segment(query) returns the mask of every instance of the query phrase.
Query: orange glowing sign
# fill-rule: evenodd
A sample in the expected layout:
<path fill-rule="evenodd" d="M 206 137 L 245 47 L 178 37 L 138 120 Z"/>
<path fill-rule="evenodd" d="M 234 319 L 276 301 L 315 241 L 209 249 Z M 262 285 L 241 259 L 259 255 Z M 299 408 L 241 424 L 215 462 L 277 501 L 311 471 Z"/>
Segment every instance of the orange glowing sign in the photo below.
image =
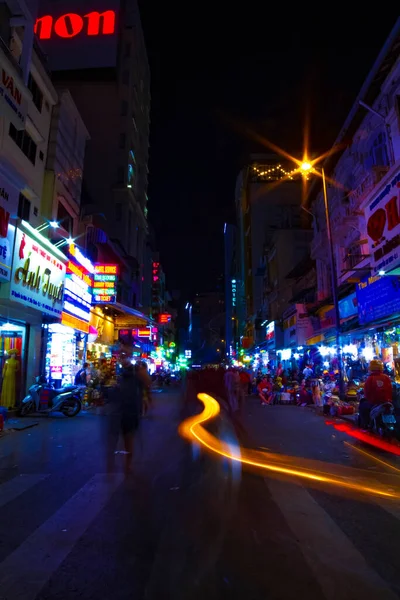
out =
<path fill-rule="evenodd" d="M 99 264 L 94 266 L 95 272 L 97 274 L 108 274 L 117 275 L 118 273 L 118 265 L 103 264 Z"/>
<path fill-rule="evenodd" d="M 37 19 L 33 30 L 40 40 L 48 40 L 55 36 L 66 39 L 75 37 L 83 32 L 88 36 L 113 35 L 116 30 L 116 13 L 112 10 L 107 10 L 103 12 L 94 11 L 82 16 L 75 13 L 68 13 L 61 16 L 56 19 L 50 15 L 46 15 Z"/>
<path fill-rule="evenodd" d="M 147 328 L 143 329 L 138 329 L 137 332 L 138 337 L 150 337 L 151 333 L 151 329 L 150 328 Z"/>
<path fill-rule="evenodd" d="M 67 273 L 69 274 L 73 273 L 74 274 L 81 279 L 91 288 L 93 284 L 92 279 L 89 275 L 86 274 L 84 269 L 82 269 L 71 261 L 68 261 L 67 268 Z"/>

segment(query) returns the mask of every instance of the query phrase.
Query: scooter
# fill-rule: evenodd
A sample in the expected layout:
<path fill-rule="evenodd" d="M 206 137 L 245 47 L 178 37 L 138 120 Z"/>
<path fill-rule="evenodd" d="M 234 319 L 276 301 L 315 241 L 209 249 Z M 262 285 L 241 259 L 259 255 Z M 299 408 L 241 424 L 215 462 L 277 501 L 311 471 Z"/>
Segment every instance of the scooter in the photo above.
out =
<path fill-rule="evenodd" d="M 382 438 L 388 438 L 386 439 L 394 438 L 396 434 L 397 422 L 393 403 L 389 401 L 373 407 L 370 413 L 370 418 L 368 428 L 371 432 Z M 360 415 L 358 418 L 358 425 L 361 426 Z"/>
<path fill-rule="evenodd" d="M 35 378 L 35 382 L 29 389 L 28 395 L 23 399 L 19 412 L 19 416 L 23 417 L 31 413 L 42 413 L 60 412 L 68 417 L 74 417 L 81 411 L 82 403 L 81 399 L 84 387 L 73 385 L 69 385 L 56 389 L 52 386 L 48 384 L 45 377 L 40 376 Z"/>

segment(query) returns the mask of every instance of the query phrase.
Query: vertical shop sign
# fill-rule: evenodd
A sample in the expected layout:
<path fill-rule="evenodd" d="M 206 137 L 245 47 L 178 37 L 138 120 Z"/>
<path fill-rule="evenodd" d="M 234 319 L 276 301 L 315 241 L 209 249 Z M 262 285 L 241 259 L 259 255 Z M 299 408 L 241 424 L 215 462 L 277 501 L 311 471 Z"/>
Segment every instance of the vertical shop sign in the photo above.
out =
<path fill-rule="evenodd" d="M 89 333 L 90 310 L 92 302 L 92 295 L 94 266 L 87 257 L 84 256 L 78 247 L 70 243 L 68 252 L 69 258 L 67 265 L 67 269 L 65 283 L 64 300 L 62 316 L 62 324 L 68 326 L 85 333 Z"/>
<path fill-rule="evenodd" d="M 94 264 L 94 276 L 93 299 L 94 304 L 107 304 L 116 302 L 119 266 L 115 264 Z"/>

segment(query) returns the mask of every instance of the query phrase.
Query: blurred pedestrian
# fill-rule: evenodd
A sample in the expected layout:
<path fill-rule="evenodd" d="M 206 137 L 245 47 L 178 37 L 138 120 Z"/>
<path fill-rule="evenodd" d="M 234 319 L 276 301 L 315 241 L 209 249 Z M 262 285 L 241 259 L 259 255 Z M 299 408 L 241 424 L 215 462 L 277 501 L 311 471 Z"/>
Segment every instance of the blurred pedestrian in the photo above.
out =
<path fill-rule="evenodd" d="M 118 383 L 109 397 L 109 401 L 105 407 L 105 415 L 107 419 L 107 433 L 108 437 L 107 444 L 107 466 L 109 471 L 113 471 L 114 461 L 114 457 L 120 435 L 122 435 L 124 446 L 124 453 L 125 457 L 124 468 L 126 474 L 130 474 L 133 456 L 134 435 L 138 428 L 142 412 L 143 382 L 138 376 L 133 365 L 129 359 L 125 358 L 123 362 Z"/>
<path fill-rule="evenodd" d="M 240 380 L 238 396 L 239 412 L 242 414 L 246 397 L 249 393 L 249 388 L 251 381 L 249 372 L 244 369 L 241 369 L 239 374 Z"/>
<path fill-rule="evenodd" d="M 226 371 L 224 378 L 224 383 L 226 391 L 230 413 L 233 414 L 237 412 L 239 408 L 239 404 L 238 397 L 240 382 L 240 378 L 239 374 L 236 369 L 230 368 Z"/>
<path fill-rule="evenodd" d="M 146 362 L 142 361 L 137 364 L 136 372 L 137 376 L 141 382 L 143 387 L 142 392 L 142 416 L 144 417 L 147 415 L 152 402 L 152 397 L 151 393 L 152 381 L 148 371 L 148 367 Z"/>
<path fill-rule="evenodd" d="M 86 386 L 87 384 L 88 379 L 89 375 L 89 363 L 85 362 L 80 370 L 76 373 L 74 381 L 75 385 L 79 385 Z"/>

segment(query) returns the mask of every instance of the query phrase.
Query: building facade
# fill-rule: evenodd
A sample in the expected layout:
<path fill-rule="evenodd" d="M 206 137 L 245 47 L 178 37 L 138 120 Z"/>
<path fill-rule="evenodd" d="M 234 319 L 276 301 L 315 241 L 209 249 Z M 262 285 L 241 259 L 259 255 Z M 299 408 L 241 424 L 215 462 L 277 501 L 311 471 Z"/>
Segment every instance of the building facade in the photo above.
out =
<path fill-rule="evenodd" d="M 86 13 L 81 2 L 40 2 L 40 13 L 36 25 L 36 33 L 42 47 L 49 57 L 49 65 L 58 84 L 69 89 L 91 137 L 86 149 L 84 175 L 84 215 L 88 220 L 91 216 L 97 223 L 99 215 L 104 215 L 103 226 L 108 238 L 120 246 L 120 252 L 130 265 L 132 293 L 129 300 L 138 307 L 142 306 L 143 286 L 151 286 L 151 282 L 144 279 L 144 264 L 147 233 L 147 200 L 150 94 L 150 74 L 140 18 L 136 0 L 114 0 L 97 4 L 97 12 Z M 64 36 L 64 28 L 72 27 L 70 36 Z"/>
<path fill-rule="evenodd" d="M 269 270 L 269 279 L 275 281 L 276 275 L 273 271 L 273 265 L 285 260 L 286 252 L 281 255 L 281 247 L 277 258 L 270 257 L 267 269 L 267 250 L 271 250 L 276 238 L 276 232 L 280 229 L 300 229 L 302 222 L 300 207 L 301 203 L 301 180 L 292 174 L 292 167 L 285 165 L 277 155 L 251 155 L 249 164 L 239 174 L 236 185 L 236 207 L 238 234 L 236 243 L 238 283 L 239 295 L 244 297 L 245 313 L 243 321 L 238 324 L 239 334 L 243 347 L 250 347 L 257 342 L 261 342 L 265 334 L 265 326 L 269 318 L 265 278 Z"/>
<path fill-rule="evenodd" d="M 328 158 L 324 165 L 329 181 L 327 192 L 332 234 L 335 275 L 339 303 L 341 344 L 343 351 L 344 369 L 349 360 L 380 358 L 393 370 L 399 357 L 398 344 L 400 340 L 400 307 L 398 287 L 400 268 L 400 215 L 399 192 L 400 170 L 400 115 L 399 108 L 400 86 L 400 22 L 398 20 L 361 89 L 335 143 L 343 149 Z M 317 284 L 317 301 L 312 311 L 314 330 L 308 341 L 308 345 L 317 344 L 334 345 L 334 329 L 337 325 L 333 308 L 332 283 L 322 187 L 316 182 L 310 189 L 310 210 L 314 213 L 313 238 L 311 245 L 311 255 L 316 264 Z"/>

